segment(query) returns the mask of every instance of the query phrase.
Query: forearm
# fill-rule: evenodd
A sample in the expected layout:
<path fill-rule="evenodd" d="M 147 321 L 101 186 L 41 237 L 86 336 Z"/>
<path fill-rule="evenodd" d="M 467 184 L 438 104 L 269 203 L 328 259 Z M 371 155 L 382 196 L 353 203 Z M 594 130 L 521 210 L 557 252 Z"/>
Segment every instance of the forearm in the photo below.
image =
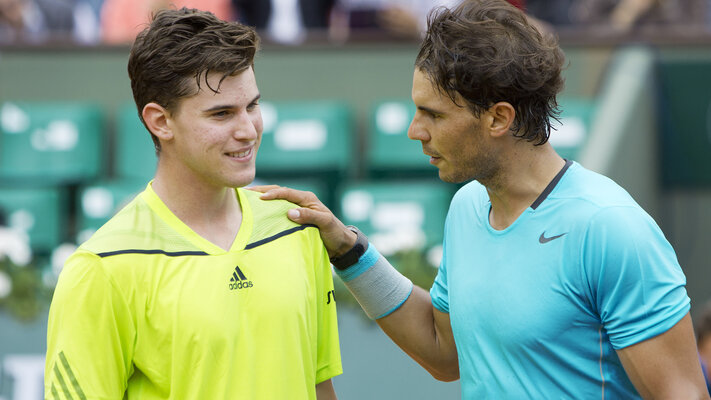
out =
<path fill-rule="evenodd" d="M 319 228 L 321 237 L 337 273 L 371 318 L 376 319 L 390 337 L 405 351 L 437 378 L 443 380 L 453 380 L 458 378 L 458 359 L 448 314 L 434 310 L 427 292 L 417 287 L 413 287 L 412 283 L 398 272 L 382 257 L 364 254 L 369 247 L 367 239 L 361 234 L 357 235 L 340 221 L 311 193 L 273 186 L 251 188 L 264 193 L 261 198 L 265 200 L 280 198 L 299 204 L 302 208 L 289 210 L 288 216 L 292 221 L 302 224 L 316 224 Z"/>
<path fill-rule="evenodd" d="M 316 396 L 317 400 L 338 400 L 331 380 L 330 379 L 315 385 L 316 392 Z"/>
<path fill-rule="evenodd" d="M 368 245 L 367 250 L 355 264 L 344 269 L 336 263 L 338 274 L 369 317 L 375 320 L 394 342 L 432 374 L 437 379 L 449 381 L 458 379 L 458 366 L 456 349 L 447 314 L 434 310 L 428 293 L 421 288 L 414 286 L 409 280 L 394 269 L 385 258 L 380 255 L 372 245 Z"/>

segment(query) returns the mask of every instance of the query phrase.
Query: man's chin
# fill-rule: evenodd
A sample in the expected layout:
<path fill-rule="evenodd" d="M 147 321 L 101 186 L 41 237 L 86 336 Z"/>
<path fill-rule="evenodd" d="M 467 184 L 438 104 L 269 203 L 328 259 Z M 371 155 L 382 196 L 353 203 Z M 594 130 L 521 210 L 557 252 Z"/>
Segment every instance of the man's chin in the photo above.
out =
<path fill-rule="evenodd" d="M 249 185 L 253 183 L 255 179 L 255 174 L 251 174 L 249 175 L 239 176 L 230 183 L 232 183 L 231 187 L 244 187 Z"/>
<path fill-rule="evenodd" d="M 450 183 L 455 183 L 455 184 L 464 182 L 468 180 L 468 179 L 456 175 L 448 174 L 444 172 L 441 170 L 439 170 L 439 179 L 445 182 Z"/>

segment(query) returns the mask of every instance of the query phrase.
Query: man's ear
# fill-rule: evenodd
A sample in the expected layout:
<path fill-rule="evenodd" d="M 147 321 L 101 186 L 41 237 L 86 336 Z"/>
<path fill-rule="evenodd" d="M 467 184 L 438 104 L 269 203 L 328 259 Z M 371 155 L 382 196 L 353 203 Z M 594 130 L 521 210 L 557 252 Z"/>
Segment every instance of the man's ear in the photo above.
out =
<path fill-rule="evenodd" d="M 500 137 L 508 133 L 514 122 L 516 112 L 514 108 L 510 103 L 502 101 L 494 104 L 487 110 L 491 118 L 489 128 L 492 136 Z"/>
<path fill-rule="evenodd" d="M 142 117 L 151 133 L 163 141 L 171 140 L 173 137 L 172 131 L 169 126 L 168 121 L 170 117 L 168 110 L 156 103 L 152 102 L 145 105 L 142 111 Z"/>

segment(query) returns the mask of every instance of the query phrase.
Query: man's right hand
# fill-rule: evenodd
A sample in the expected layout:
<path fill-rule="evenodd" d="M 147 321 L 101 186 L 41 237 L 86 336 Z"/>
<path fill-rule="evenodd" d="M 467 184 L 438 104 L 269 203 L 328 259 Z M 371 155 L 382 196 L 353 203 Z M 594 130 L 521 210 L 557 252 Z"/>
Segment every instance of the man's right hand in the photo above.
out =
<path fill-rule="evenodd" d="M 354 246 L 357 238 L 356 234 L 345 226 L 312 192 L 302 191 L 274 185 L 248 187 L 248 189 L 264 193 L 259 197 L 264 200 L 283 199 L 296 204 L 300 207 L 291 210 L 286 214 L 290 220 L 302 224 L 313 224 L 319 228 L 321 237 L 330 258 L 341 256 Z"/>

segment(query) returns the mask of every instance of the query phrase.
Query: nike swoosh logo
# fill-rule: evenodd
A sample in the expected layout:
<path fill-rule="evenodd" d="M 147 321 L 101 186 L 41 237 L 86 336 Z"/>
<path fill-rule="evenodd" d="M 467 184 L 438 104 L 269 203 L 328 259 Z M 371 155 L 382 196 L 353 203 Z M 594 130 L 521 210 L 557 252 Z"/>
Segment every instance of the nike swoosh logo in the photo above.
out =
<path fill-rule="evenodd" d="M 567 232 L 554 236 L 549 237 L 545 237 L 545 231 L 540 235 L 539 240 L 540 244 L 544 244 L 561 237 L 568 233 Z"/>

